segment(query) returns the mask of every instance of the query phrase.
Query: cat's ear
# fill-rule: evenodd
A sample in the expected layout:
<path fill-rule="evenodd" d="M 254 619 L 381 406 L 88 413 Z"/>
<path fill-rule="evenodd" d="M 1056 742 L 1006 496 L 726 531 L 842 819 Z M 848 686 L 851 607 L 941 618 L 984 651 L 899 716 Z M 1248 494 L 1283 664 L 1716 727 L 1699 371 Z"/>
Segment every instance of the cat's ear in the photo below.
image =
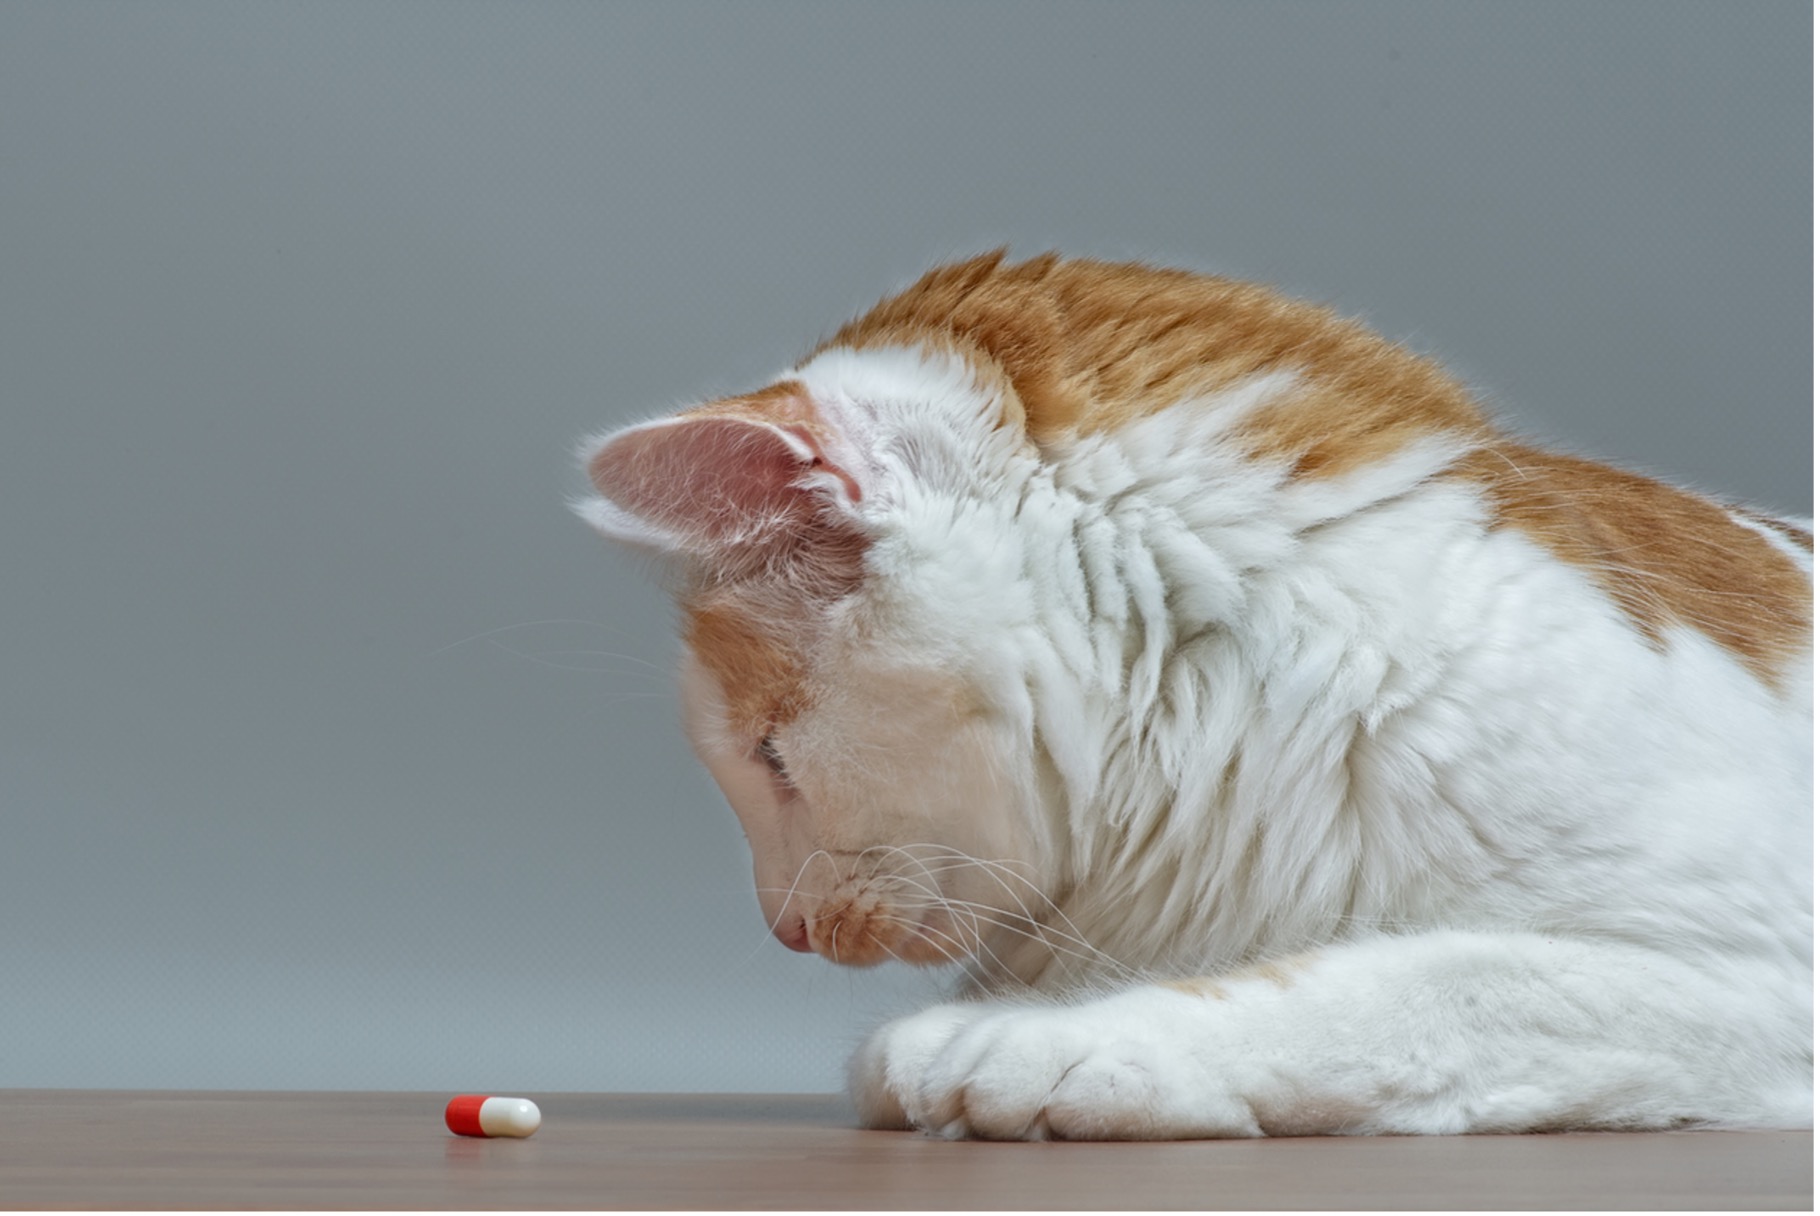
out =
<path fill-rule="evenodd" d="M 830 512 L 850 511 L 863 498 L 860 484 L 848 467 L 854 463 L 839 435 L 805 397 L 786 388 L 714 403 L 678 416 L 628 427 L 584 448 L 587 473 L 601 497 L 576 504 L 581 514 L 600 531 L 616 539 L 663 550 L 705 552 L 752 545 L 813 523 Z"/>

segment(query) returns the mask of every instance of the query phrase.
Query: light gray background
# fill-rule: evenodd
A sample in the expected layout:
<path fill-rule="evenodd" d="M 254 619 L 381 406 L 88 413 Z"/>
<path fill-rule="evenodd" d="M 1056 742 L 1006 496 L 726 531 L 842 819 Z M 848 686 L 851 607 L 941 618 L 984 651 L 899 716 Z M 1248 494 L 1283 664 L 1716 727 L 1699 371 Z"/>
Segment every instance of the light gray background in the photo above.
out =
<path fill-rule="evenodd" d="M 568 452 L 581 433 L 764 380 L 849 314 L 943 258 L 996 245 L 1155 259 L 1276 281 L 1446 357 L 1527 431 L 1773 508 L 1811 509 L 1811 16 L 1805 3 L 942 4 L 72 4 L 0 5 L 0 791 L 0 1086 L 817 1090 L 838 1084 L 840 1056 L 871 1022 L 935 990 L 929 974 L 847 973 L 771 944 L 757 913 L 740 833 L 676 730 L 669 605 L 563 507 L 581 483 Z"/>

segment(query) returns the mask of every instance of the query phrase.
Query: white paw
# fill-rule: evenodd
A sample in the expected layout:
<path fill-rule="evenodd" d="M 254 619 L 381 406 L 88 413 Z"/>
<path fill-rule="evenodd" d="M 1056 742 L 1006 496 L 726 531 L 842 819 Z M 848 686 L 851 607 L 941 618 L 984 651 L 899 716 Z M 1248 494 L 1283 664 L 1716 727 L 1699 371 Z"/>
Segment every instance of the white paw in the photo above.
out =
<path fill-rule="evenodd" d="M 1086 1007 L 943 1006 L 884 1026 L 856 1056 L 852 1072 L 855 1100 L 868 1127 L 916 1127 L 947 1138 L 1030 1139 L 1159 1139 L 1198 1136 L 1253 1136 L 1261 1134 L 1251 1110 L 1205 1065 L 1193 1027 L 1115 997 Z"/>
<path fill-rule="evenodd" d="M 937 1054 L 967 1021 L 991 1011 L 987 1005 L 945 1004 L 888 1023 L 875 1032 L 853 1056 L 849 1066 L 850 1091 L 863 1127 L 900 1130 L 921 1124 L 912 1119 L 904 1097 L 920 1090 L 921 1078 Z"/>

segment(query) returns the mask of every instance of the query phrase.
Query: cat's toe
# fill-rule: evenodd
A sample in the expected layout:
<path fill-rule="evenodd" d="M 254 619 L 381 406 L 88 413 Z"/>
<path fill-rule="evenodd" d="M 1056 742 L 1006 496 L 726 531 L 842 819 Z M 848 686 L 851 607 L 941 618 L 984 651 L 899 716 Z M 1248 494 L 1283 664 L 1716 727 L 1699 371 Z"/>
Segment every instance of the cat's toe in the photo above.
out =
<path fill-rule="evenodd" d="M 1214 1137 L 1255 1137 L 1263 1135 L 1252 1107 L 1214 1077 L 1203 1075 L 1191 1059 L 1174 1057 L 1142 1043 L 1103 1044 L 1059 1080 L 1046 1104 L 1046 1119 L 1054 1138 L 1074 1140 L 1151 1140 Z"/>
<path fill-rule="evenodd" d="M 857 1051 L 850 1062 L 848 1073 L 848 1090 L 861 1128 L 880 1130 L 909 1130 L 913 1125 L 902 1103 L 887 1081 L 886 1057 L 875 1036 Z"/>
<path fill-rule="evenodd" d="M 862 1127 L 878 1129 L 903 1129 L 932 1126 L 922 1110 L 920 1098 L 923 1080 L 933 1061 L 959 1030 L 983 1012 L 982 1006 L 955 1004 L 939 1006 L 889 1023 L 877 1030 L 853 1056 L 848 1069 L 849 1091 Z"/>
<path fill-rule="evenodd" d="M 1068 1021 L 1047 1011 L 1016 1011 L 985 1018 L 955 1036 L 931 1066 L 920 1089 L 920 1124 L 948 1137 L 1040 1140 L 1054 1137 L 1048 1114 L 1048 1101 L 1056 1086 L 1091 1049 L 1091 1043 L 1078 1034 Z"/>

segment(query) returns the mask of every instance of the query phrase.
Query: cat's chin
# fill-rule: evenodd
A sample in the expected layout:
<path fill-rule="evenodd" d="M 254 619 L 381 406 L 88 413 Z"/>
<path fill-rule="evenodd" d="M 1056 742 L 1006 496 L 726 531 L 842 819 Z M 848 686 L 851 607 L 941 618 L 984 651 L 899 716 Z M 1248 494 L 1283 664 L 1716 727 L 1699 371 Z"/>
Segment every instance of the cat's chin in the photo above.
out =
<path fill-rule="evenodd" d="M 827 959 L 845 966 L 868 967 L 891 961 L 928 966 L 959 961 L 971 953 L 949 918 L 936 908 L 916 917 L 876 902 L 854 900 L 823 910 L 807 924 L 807 948 Z"/>

